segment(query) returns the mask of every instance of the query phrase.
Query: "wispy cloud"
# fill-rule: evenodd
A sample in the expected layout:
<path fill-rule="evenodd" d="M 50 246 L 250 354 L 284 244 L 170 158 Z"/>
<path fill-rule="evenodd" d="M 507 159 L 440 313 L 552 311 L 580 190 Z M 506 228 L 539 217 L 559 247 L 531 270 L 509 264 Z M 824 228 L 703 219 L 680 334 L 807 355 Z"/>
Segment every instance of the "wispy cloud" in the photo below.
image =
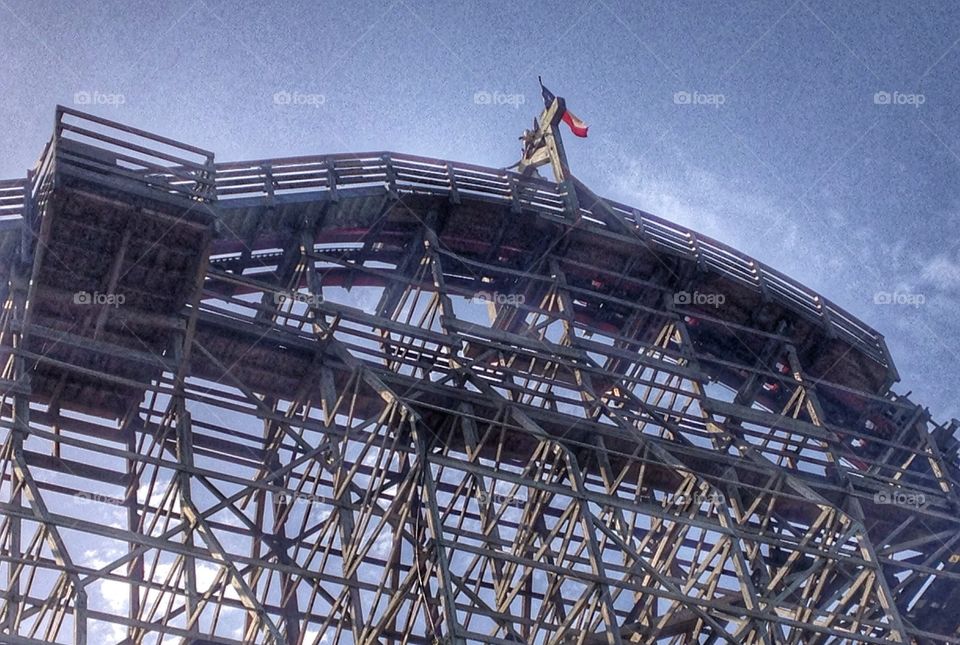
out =
<path fill-rule="evenodd" d="M 890 236 L 865 213 L 850 212 L 824 196 L 815 212 L 774 189 L 736 183 L 737 177 L 729 178 L 686 162 L 668 164 L 625 158 L 602 179 L 612 197 L 719 240 L 783 272 L 819 292 L 885 335 L 902 378 L 898 391 L 914 390 L 916 402 L 930 406 L 938 419 L 960 414 L 960 408 L 937 384 L 943 382 L 945 369 L 949 380 L 960 378 L 960 333 L 960 241 L 947 240 L 948 248 L 931 257 L 928 250 L 906 242 L 906 236 Z M 878 306 L 874 297 L 879 292 L 925 295 L 923 306 Z"/>
<path fill-rule="evenodd" d="M 941 254 L 930 259 L 921 266 L 920 276 L 924 282 L 937 289 L 949 292 L 957 292 L 960 288 L 960 260 L 945 254 Z"/>

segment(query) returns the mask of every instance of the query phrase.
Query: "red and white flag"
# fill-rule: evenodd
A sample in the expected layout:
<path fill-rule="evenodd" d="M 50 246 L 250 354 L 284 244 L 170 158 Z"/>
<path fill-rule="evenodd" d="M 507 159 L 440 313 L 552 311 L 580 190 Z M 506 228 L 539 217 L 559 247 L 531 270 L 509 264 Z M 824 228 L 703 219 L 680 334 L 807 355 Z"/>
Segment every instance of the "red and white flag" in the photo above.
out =
<path fill-rule="evenodd" d="M 562 121 L 567 125 L 575 136 L 584 137 L 588 137 L 588 125 L 571 112 L 565 108 L 561 117 Z M 543 85 L 541 79 L 540 83 L 545 106 L 548 107 L 551 105 L 555 98 L 552 92 Z"/>
<path fill-rule="evenodd" d="M 568 125 L 573 134 L 579 137 L 588 137 L 588 125 L 571 112 L 569 110 L 565 110 L 562 116 L 562 121 Z"/>

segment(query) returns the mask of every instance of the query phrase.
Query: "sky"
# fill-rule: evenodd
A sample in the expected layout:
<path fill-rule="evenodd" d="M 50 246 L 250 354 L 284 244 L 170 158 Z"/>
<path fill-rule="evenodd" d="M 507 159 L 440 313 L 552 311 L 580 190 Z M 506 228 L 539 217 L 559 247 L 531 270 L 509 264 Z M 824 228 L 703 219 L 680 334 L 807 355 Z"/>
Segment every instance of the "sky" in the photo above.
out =
<path fill-rule="evenodd" d="M 949 393 L 960 384 L 960 110 L 960 4 L 951 0 L 850 2 L 801 0 L 687 2 L 614 0 L 421 2 L 416 0 L 287 2 L 215 0 L 118 1 L 0 0 L 0 179 L 26 176 L 52 132 L 55 104 L 67 105 L 215 151 L 219 161 L 327 153 L 389 150 L 497 167 L 511 165 L 519 156 L 518 136 L 541 108 L 537 75 L 591 128 L 588 139 L 565 138 L 572 171 L 595 192 L 685 225 L 734 246 L 810 286 L 883 333 L 903 379 L 894 389 L 929 407 L 940 422 L 960 415 L 960 401 Z M 114 611 L 124 611 L 126 586 L 96 589 Z M 120 555 L 101 544 L 82 558 L 102 565 Z M 201 588 L 212 581 L 212 570 L 200 568 Z"/>
<path fill-rule="evenodd" d="M 238 2 L 231 0 L 106 1 L 0 0 L 0 179 L 26 175 L 52 131 L 55 104 L 68 105 L 215 151 L 218 161 L 324 153 L 390 150 L 501 167 L 518 160 L 518 136 L 540 109 L 537 75 L 591 127 L 588 139 L 566 139 L 572 171 L 598 193 L 683 224 L 738 248 L 819 291 L 884 334 L 903 379 L 894 389 L 929 407 L 938 421 L 960 416 L 960 403 L 949 392 L 960 383 L 960 239 L 960 111 L 960 2 L 781 0 L 757 2 L 628 2 L 624 0 L 572 0 L 565 2 Z"/>

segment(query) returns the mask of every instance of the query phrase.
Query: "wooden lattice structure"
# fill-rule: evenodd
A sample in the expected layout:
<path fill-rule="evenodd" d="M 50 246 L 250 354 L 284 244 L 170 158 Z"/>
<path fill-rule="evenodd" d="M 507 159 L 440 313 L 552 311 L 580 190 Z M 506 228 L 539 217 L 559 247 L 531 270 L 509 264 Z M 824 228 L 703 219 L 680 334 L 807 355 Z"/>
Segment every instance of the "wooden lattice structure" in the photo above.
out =
<path fill-rule="evenodd" d="M 61 107 L 54 136 L 27 178 L 0 183 L 2 407 L 0 411 L 0 643 L 64 643 L 960 643 L 960 530 L 955 427 L 935 424 L 923 408 L 889 390 L 899 378 L 881 336 L 830 301 L 734 249 L 635 208 L 600 199 L 570 175 L 558 183 L 501 170 L 385 152 L 215 163 L 213 153 Z"/>

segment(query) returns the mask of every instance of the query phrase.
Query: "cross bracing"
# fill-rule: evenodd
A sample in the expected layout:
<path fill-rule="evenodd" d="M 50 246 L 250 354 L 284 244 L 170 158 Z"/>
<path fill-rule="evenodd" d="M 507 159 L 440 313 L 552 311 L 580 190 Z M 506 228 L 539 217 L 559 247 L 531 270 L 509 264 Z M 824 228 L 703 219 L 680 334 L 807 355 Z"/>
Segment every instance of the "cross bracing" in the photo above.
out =
<path fill-rule="evenodd" d="M 0 183 L 0 253 L 4 254 L 0 431 L 0 641 L 14 643 L 959 643 L 960 562 L 955 427 L 937 425 L 923 408 L 889 389 L 899 378 L 880 334 L 818 294 L 731 248 L 636 209 L 601 199 L 572 177 L 559 184 L 489 168 L 381 152 L 219 164 L 208 151 L 60 107 L 55 134 L 27 179 Z"/>

